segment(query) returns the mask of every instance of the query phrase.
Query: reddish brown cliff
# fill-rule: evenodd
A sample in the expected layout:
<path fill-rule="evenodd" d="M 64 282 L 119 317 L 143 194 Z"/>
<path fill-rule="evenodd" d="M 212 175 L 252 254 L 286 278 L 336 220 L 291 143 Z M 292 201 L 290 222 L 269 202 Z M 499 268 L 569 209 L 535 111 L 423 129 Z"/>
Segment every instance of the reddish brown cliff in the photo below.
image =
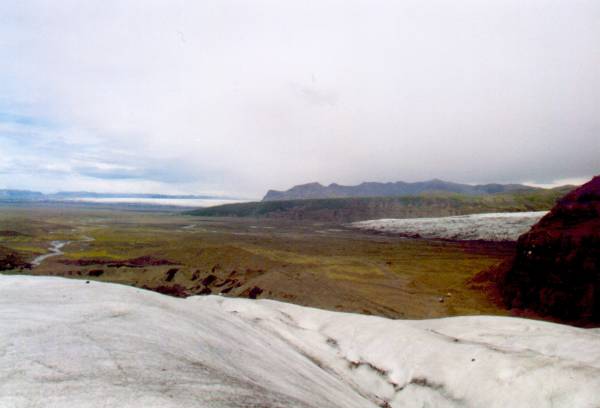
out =
<path fill-rule="evenodd" d="M 572 191 L 559 201 L 554 208 L 527 233 L 520 237 L 517 244 L 517 252 L 513 261 L 499 277 L 499 289 L 504 303 L 508 308 L 531 309 L 541 314 L 567 320 L 600 322 L 600 175 L 586 184 Z"/>

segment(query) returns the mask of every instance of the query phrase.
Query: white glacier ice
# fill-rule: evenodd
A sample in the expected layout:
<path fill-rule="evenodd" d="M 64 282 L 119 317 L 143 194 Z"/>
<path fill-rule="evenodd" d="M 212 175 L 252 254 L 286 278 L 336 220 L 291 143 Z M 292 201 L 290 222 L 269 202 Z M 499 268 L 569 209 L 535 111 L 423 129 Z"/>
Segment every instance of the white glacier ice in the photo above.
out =
<path fill-rule="evenodd" d="M 418 237 L 432 239 L 470 240 L 503 241 L 516 241 L 519 236 L 527 231 L 548 212 L 537 212 L 487 213 L 458 216 L 427 218 L 393 219 L 384 219 L 361 221 L 350 224 L 351 227 L 365 230 L 381 232 L 411 237 Z"/>
<path fill-rule="evenodd" d="M 417 321 L 393 320 L 370 316 L 325 311 L 273 301 L 241 299 L 210 296 L 180 299 L 121 285 L 48 277 L 0 276 L 0 407 L 312 407 L 317 408 L 458 406 L 477 407 L 600 407 L 600 332 L 532 320 L 503 317 L 464 317 Z"/>

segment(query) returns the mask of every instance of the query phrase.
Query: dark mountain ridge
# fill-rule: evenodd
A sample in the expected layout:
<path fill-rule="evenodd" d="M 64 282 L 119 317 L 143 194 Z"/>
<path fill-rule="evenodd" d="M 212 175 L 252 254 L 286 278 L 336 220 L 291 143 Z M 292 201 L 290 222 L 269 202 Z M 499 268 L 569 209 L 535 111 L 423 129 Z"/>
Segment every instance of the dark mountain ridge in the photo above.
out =
<path fill-rule="evenodd" d="M 376 182 L 364 182 L 355 186 L 345 186 L 334 183 L 326 186 L 316 182 L 295 186 L 286 191 L 269 190 L 262 201 L 273 201 L 307 199 L 342 198 L 367 197 L 393 197 L 410 196 L 425 193 L 455 193 L 469 195 L 484 195 L 502 193 L 535 191 L 542 189 L 520 184 L 499 184 L 495 183 L 478 185 L 473 185 L 450 182 L 437 179 L 427 181 L 410 183 L 401 181 L 384 183 Z"/>

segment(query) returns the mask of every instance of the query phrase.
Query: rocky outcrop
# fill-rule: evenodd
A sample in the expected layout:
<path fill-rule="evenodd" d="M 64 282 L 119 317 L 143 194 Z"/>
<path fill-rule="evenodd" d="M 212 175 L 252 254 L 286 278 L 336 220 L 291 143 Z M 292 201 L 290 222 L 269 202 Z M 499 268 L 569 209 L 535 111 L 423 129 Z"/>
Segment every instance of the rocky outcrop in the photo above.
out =
<path fill-rule="evenodd" d="M 516 257 L 503 273 L 498 282 L 501 296 L 504 303 L 508 308 L 530 309 L 544 315 L 571 321 L 592 322 L 600 322 L 600 175 L 586 184 L 572 191 L 559 201 L 554 208 L 525 234 L 518 239 Z"/>

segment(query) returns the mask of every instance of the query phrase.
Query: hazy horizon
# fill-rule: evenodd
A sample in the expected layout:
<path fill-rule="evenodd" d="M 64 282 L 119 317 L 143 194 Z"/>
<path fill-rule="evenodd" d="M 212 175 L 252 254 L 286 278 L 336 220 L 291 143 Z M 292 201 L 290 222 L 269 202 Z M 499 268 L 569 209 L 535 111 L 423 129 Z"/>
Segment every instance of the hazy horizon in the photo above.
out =
<path fill-rule="evenodd" d="M 257 196 L 225 195 L 221 194 L 207 195 L 196 195 L 190 194 L 189 198 L 180 198 L 180 201 L 192 201 L 202 197 L 201 200 L 209 201 L 213 199 L 220 199 L 219 204 L 224 204 L 236 202 L 242 202 L 252 200 L 261 200 L 268 190 Z M 528 186 L 537 187 L 548 189 L 569 185 L 579 186 L 590 180 L 591 178 L 581 178 L 561 179 L 551 183 L 541 183 L 525 182 L 516 184 L 523 184 Z M 33 190 L 46 194 L 69 193 L 89 193 L 115 195 L 113 198 L 119 198 L 119 193 L 124 197 L 131 194 L 138 195 L 148 194 L 149 195 L 163 193 L 147 192 L 125 192 L 103 191 L 91 191 L 87 190 L 75 191 L 66 191 L 62 190 L 50 191 Z M 100 198 L 95 199 L 90 197 L 81 200 L 81 197 L 72 197 L 67 200 L 78 200 L 92 202 L 97 202 L 110 201 L 110 199 Z M 317 181 L 298 184 L 298 185 L 317 183 L 326 186 L 340 183 L 334 183 L 324 184 Z M 24 188 L 11 189 L 12 190 L 31 190 Z M 381 183 L 394 183 L 394 181 L 382 181 Z M 297 185 L 280 190 L 283 191 L 288 190 Z M 433 179 L 428 180 L 418 180 L 422 182 L 432 181 Z M 474 185 L 479 183 L 462 183 L 465 184 Z M 442 180 L 448 182 L 452 182 L 452 180 Z M 366 181 L 360 183 L 367 183 L 373 181 Z M 151 200 L 163 200 L 161 199 L 148 199 Z M 404 180 L 398 180 L 395 182 L 401 182 Z M 173 194 L 174 198 L 179 195 Z M 131 202 L 136 201 L 132 198 Z M 505 183 L 509 185 L 514 183 Z M 164 195 L 169 196 L 169 193 Z"/>
<path fill-rule="evenodd" d="M 319 2 L 267 1 L 112 1 L 86 3 L 71 0 L 31 1 L 0 4 L 0 188 L 42 191 L 90 191 L 124 193 L 201 194 L 259 198 L 270 189 L 282 190 L 310 182 L 354 185 L 363 182 L 423 181 L 435 178 L 468 184 L 515 183 L 544 186 L 581 183 L 600 172 L 600 51 L 600 2 L 594 1 L 417 1 L 325 1 Z"/>

